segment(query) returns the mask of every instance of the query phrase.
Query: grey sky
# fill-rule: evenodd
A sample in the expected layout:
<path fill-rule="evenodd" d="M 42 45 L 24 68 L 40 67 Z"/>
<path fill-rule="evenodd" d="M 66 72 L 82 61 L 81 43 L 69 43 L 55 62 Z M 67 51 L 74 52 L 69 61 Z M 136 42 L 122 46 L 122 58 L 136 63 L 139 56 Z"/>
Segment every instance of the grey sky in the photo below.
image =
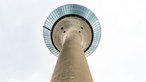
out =
<path fill-rule="evenodd" d="M 94 12 L 98 18 L 101 25 L 102 33 L 101 40 L 97 49 L 92 55 L 87 58 L 92 75 L 95 82 L 146 82 L 146 22 L 146 0 L 87 0 L 44 0 L 0 0 L 0 82 L 50 82 L 50 81 L 57 59 L 47 48 L 44 42 L 43 35 L 43 25 L 48 15 L 56 8 L 60 6 L 65 4 L 72 3 L 80 4 L 85 6 Z"/>

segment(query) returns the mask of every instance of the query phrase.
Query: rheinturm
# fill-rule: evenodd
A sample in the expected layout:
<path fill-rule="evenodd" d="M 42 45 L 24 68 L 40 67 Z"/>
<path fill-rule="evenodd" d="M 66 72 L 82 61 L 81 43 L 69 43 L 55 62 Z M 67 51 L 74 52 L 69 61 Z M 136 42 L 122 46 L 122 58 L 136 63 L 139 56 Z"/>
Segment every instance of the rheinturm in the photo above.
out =
<path fill-rule="evenodd" d="M 93 82 L 93 81 L 88 65 L 86 58 L 88 56 L 93 52 L 94 52 L 99 43 L 101 34 L 100 24 L 99 24 L 98 20 L 94 14 L 90 10 L 83 6 L 75 4 L 68 4 L 57 8 L 49 15 L 43 27 L 44 27 L 44 39 L 46 44 L 48 48 L 52 53 L 58 57 L 58 59 L 52 76 L 51 81 L 52 82 Z"/>

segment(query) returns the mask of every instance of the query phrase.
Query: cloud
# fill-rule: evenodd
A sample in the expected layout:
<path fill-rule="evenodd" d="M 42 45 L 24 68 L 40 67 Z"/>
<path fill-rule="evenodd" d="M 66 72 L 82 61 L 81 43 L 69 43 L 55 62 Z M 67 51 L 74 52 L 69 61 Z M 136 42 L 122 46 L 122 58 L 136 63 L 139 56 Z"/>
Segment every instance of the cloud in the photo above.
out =
<path fill-rule="evenodd" d="M 26 82 L 49 82 L 49 79 L 43 78 L 42 74 L 41 76 L 40 73 L 36 72 L 32 74 Z"/>
<path fill-rule="evenodd" d="M 146 9 L 145 0 L 110 0 L 112 1 L 106 0 L 74 0 L 43 0 L 45 1 L 39 0 L 29 0 L 31 1 L 23 0 L 22 1 L 16 0 L 1 0 L 0 3 L 1 7 L 0 8 L 0 13 L 1 17 L 0 22 L 0 78 L 1 76 L 0 82 L 49 82 L 52 75 L 57 58 L 53 55 L 51 53 L 47 48 L 44 42 L 43 37 L 43 25 L 46 18 L 54 9 L 61 5 L 71 3 L 75 3 L 83 5 L 90 9 L 95 13 L 98 18 L 101 25 L 102 34 L 101 37 L 101 41 L 96 51 L 90 56 L 87 59 L 95 82 L 146 82 L 146 65 L 145 67 L 146 59 L 146 36 L 145 38 L 146 32 Z"/>
<path fill-rule="evenodd" d="M 9 79 L 8 82 L 25 82 L 23 81 L 22 81 L 14 79 Z"/>

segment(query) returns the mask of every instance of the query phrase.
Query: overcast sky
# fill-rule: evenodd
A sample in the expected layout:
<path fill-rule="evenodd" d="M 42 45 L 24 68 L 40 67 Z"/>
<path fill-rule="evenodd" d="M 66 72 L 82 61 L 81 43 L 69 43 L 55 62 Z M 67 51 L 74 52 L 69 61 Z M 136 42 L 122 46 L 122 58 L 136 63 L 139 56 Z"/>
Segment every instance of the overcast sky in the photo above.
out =
<path fill-rule="evenodd" d="M 101 25 L 102 34 L 101 35 L 101 40 L 97 49 L 92 55 L 87 58 L 92 75 L 95 82 L 146 82 L 146 0 L 0 0 L 0 82 L 50 82 L 50 81 L 57 59 L 47 48 L 44 42 L 43 35 L 43 25 L 47 17 L 53 10 L 62 5 L 70 3 L 79 4 L 84 5 L 95 13 Z"/>

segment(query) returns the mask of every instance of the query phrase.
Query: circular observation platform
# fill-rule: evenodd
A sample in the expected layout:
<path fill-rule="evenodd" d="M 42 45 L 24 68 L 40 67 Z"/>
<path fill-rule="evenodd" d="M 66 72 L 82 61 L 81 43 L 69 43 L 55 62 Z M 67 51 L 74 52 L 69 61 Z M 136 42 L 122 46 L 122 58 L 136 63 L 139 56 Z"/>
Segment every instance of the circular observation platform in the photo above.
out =
<path fill-rule="evenodd" d="M 83 6 L 75 4 L 66 4 L 68 5 L 64 5 L 60 7 L 59 7 L 52 12 L 48 17 L 45 22 L 44 26 L 43 31 L 44 38 L 46 45 L 51 52 L 56 56 L 58 56 L 60 51 L 61 51 L 64 41 L 65 38 L 70 31 L 74 30 L 80 33 L 82 41 L 81 44 L 86 56 L 88 56 L 94 52 L 97 47 L 99 43 L 101 34 L 101 30 L 99 22 L 97 18 L 94 13 L 87 8 Z M 74 45 L 76 45 L 75 43 Z"/>

